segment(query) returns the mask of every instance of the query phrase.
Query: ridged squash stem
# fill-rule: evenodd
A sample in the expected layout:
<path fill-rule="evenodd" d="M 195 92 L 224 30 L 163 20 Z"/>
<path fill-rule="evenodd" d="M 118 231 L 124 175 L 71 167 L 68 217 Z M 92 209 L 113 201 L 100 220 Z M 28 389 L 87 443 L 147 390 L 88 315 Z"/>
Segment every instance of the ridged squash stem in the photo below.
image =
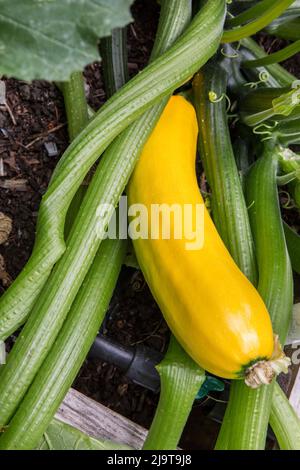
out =
<path fill-rule="evenodd" d="M 300 421 L 294 409 L 288 400 L 286 396 L 278 384 L 277 382 L 274 387 L 270 417 L 270 424 L 276 437 L 281 450 L 300 450 Z"/>
<path fill-rule="evenodd" d="M 172 335 L 170 342 L 165 358 L 157 367 L 161 380 L 161 390 L 159 403 L 151 426 L 143 446 L 143 450 L 169 450 L 176 449 L 197 393 L 205 379 L 205 373 L 185 352 Z"/>
<path fill-rule="evenodd" d="M 72 384 L 82 364 L 85 359 L 104 318 L 126 253 L 126 240 L 105 240 L 101 246 L 74 302 L 67 318 L 53 345 L 46 358 L 40 367 L 32 383 L 5 431 L 0 438 L 0 450 L 31 450 L 37 446 L 61 403 Z"/>
<path fill-rule="evenodd" d="M 252 91 L 245 95 L 243 100 L 240 100 L 240 114 L 243 122 L 249 126 L 254 128 L 253 132 L 259 134 L 267 129 L 271 131 L 274 130 L 274 138 L 276 135 L 278 125 L 284 122 L 288 123 L 292 120 L 300 118 L 300 110 L 298 92 L 296 88 L 262 88 Z"/>
<path fill-rule="evenodd" d="M 0 305 L 0 339 L 4 339 L 20 325 L 24 322 L 54 265 L 62 255 L 66 248 L 64 237 L 64 224 L 67 211 L 72 199 L 90 168 L 115 137 L 153 105 L 161 102 L 163 98 L 169 96 L 176 88 L 187 80 L 216 52 L 222 32 L 226 9 L 225 0 L 207 0 L 186 31 L 170 48 L 118 91 L 99 111 L 94 118 L 70 145 L 57 166 L 47 192 L 43 198 L 39 212 L 35 247 L 29 261 L 17 279 L 1 298 Z M 95 234 L 95 229 L 92 225 L 100 201 L 116 206 L 139 154 L 133 146 L 130 153 L 121 154 L 117 150 L 121 144 L 125 144 L 130 131 L 117 139 L 102 159 L 97 171 L 98 187 L 91 186 L 88 211 L 81 211 L 80 221 L 76 226 L 77 235 L 68 239 L 68 253 L 76 251 L 80 267 L 84 256 L 86 258 L 86 271 L 101 241 Z M 145 141 L 159 114 L 150 110 L 148 115 L 153 114 L 150 125 L 142 127 Z M 95 239 L 92 246 L 82 252 L 78 250 L 80 242 L 85 244 L 84 236 L 89 239 Z M 48 305 L 54 292 L 48 284 L 43 295 L 48 296 Z M 102 216 L 103 227 L 107 225 L 111 217 L 111 211 Z M 84 269 L 81 277 L 74 282 L 75 293 L 86 273 Z M 63 267 L 64 261 L 60 266 L 64 279 L 69 266 Z M 95 194 L 93 190 L 97 192 L 97 205 L 93 204 Z M 90 228 L 90 233 L 85 229 L 87 222 Z M 74 257 L 73 269 L 77 263 Z M 64 260 L 70 260 L 67 254 Z M 87 254 L 91 253 L 89 262 Z"/>
<path fill-rule="evenodd" d="M 9 421 L 50 349 L 63 323 L 101 243 L 101 232 L 112 215 L 140 152 L 160 114 L 164 106 L 162 102 L 158 108 L 152 108 L 147 114 L 116 139 L 104 155 L 89 186 L 85 197 L 67 242 L 68 248 L 65 254 L 56 266 L 36 303 L 28 321 L 9 355 L 7 365 L 0 370 L 0 424 Z M 207 59 L 208 49 L 212 55 L 220 38 L 225 11 L 224 1 L 214 0 L 206 3 L 187 31 L 193 32 L 186 42 L 186 32 L 176 43 L 184 45 L 183 50 L 176 49 L 180 56 L 187 44 L 193 47 L 185 51 L 183 62 L 187 65 L 186 61 L 191 51 L 198 50 L 198 61 L 201 54 L 201 63 Z M 206 39 L 210 36 L 208 48 L 199 50 L 198 41 L 202 34 Z M 99 207 L 101 203 L 112 203 L 109 210 L 99 218 Z M 182 65 L 175 52 L 177 68 L 175 75 L 182 77 L 180 70 Z M 65 172 L 62 163 L 57 171 L 56 182 Z M 114 97 L 120 96 L 120 92 L 128 89 L 126 84 Z M 98 132 L 94 136 L 98 143 L 102 139 Z M 162 55 L 168 64 L 168 52 Z M 174 21 L 169 27 L 174 31 Z M 71 152 L 76 161 L 78 155 Z M 151 76 L 155 77 L 150 64 Z M 197 48 L 192 45 L 194 40 L 197 44 Z M 99 118 L 99 113 L 93 122 Z M 185 70 L 182 75 L 187 76 Z M 214 32 L 209 34 L 211 28 Z M 142 72 L 138 77 L 144 76 Z M 167 18 L 162 21 L 167 23 Z M 146 94 L 147 85 L 144 89 Z M 155 82 L 151 81 L 153 87 Z M 170 51 L 174 50 L 171 46 Z"/>
<path fill-rule="evenodd" d="M 300 40 L 299 40 L 274 53 L 267 55 L 264 57 L 257 59 L 245 61 L 243 63 L 243 68 L 250 68 L 264 66 L 284 61 L 296 54 L 300 51 Z"/>
<path fill-rule="evenodd" d="M 279 385 L 276 383 L 274 386 L 275 391 L 273 397 L 271 408 L 271 417 L 275 414 L 278 420 L 282 418 L 283 419 L 280 424 L 276 429 L 276 436 L 283 448 L 289 448 L 289 445 L 294 446 L 290 448 L 298 449 L 299 443 L 296 437 L 299 434 L 295 433 L 295 440 L 292 439 L 289 432 L 289 419 L 284 419 L 284 413 L 280 413 L 280 409 L 283 405 L 283 400 L 286 409 L 289 410 L 290 406 L 287 398 L 282 396 L 280 392 Z M 232 427 L 230 419 L 230 412 L 232 408 L 233 399 L 230 399 L 229 404 L 227 407 L 223 423 L 217 440 L 216 449 L 228 449 L 228 440 Z M 269 73 L 272 73 L 274 78 L 279 81 L 281 80 L 281 85 L 287 85 L 296 79 L 278 64 L 270 67 Z M 295 252 L 294 240 L 298 248 L 298 241 L 294 238 L 299 236 L 294 233 L 290 234 L 290 230 L 285 227 L 285 235 L 290 255 Z M 264 56 L 265 54 L 255 41 L 249 38 L 242 41 L 244 45 L 249 47 L 250 50 L 258 57 Z M 232 389 L 244 389 L 244 394 L 247 390 L 237 383 L 232 383 Z M 294 256 L 292 260 L 294 270 L 299 265 L 297 256 Z M 293 420 L 294 426 L 300 426 L 300 422 L 294 415 Z M 236 413 L 236 407 L 234 407 L 233 412 Z M 287 411 L 287 415 L 292 416 Z M 276 390 L 279 390 L 277 394 Z"/>
<path fill-rule="evenodd" d="M 125 444 L 117 444 L 114 442 L 92 437 L 88 435 L 76 428 L 57 419 L 53 419 L 46 431 L 43 438 L 39 443 L 35 450 L 73 450 L 77 451 L 84 450 L 99 450 L 134 450 Z"/>
<path fill-rule="evenodd" d="M 198 115 L 199 129 L 199 146 L 209 184 L 212 190 L 213 201 L 212 206 L 213 215 L 219 231 L 234 258 L 240 267 L 254 283 L 256 277 L 256 266 L 253 260 L 253 244 L 252 235 L 249 229 L 249 221 L 248 214 L 245 210 L 245 202 L 237 169 L 233 160 L 230 139 L 228 135 L 225 94 L 226 90 L 226 81 L 217 66 L 214 64 L 206 68 L 203 73 L 196 76 L 193 83 L 196 110 Z M 239 417 L 238 404 L 231 398 L 226 413 L 216 448 L 228 449 L 228 439 L 233 427 L 230 417 L 231 403 L 235 403 L 236 413 Z M 259 394 L 259 391 L 250 390 L 239 381 L 235 381 L 231 384 L 233 389 L 243 388 L 251 396 Z M 276 181 L 276 175 L 273 170 L 273 190 L 269 199 L 271 203 L 273 196 L 277 202 Z M 248 421 L 241 432 L 245 436 L 249 432 Z M 278 209 L 278 201 L 273 211 L 280 219 L 280 213 Z M 285 245 L 281 230 L 279 230 L 280 240 L 279 245 Z M 214 92 L 213 101 L 209 101 L 209 92 Z M 245 421 L 241 419 L 239 433 Z M 288 293 L 290 294 L 292 286 L 288 285 Z M 245 233 L 245 227 L 248 227 L 248 233 Z M 221 194 L 217 199 L 218 190 Z M 286 257 L 286 251 L 284 251 L 284 260 Z M 291 282 L 289 274 L 287 278 Z M 259 429 L 253 432 L 259 433 Z M 219 190 L 220 185 L 223 192 Z M 212 128 L 216 132 L 211 132 Z M 220 134 L 220 125 L 222 130 Z"/>
<path fill-rule="evenodd" d="M 300 18 L 298 17 L 297 17 L 290 20 L 287 19 L 284 23 L 272 24 L 269 25 L 267 29 L 266 29 L 269 34 L 274 35 L 280 38 L 287 40 L 295 41 L 300 39 Z"/>
<path fill-rule="evenodd" d="M 143 448 L 146 449 L 176 449 L 184 427 L 196 395 L 205 378 L 204 372 L 186 353 L 181 347 L 172 335 L 164 360 L 157 367 L 161 381 L 161 393 L 155 416 L 150 428 L 145 442 Z M 181 0 L 181 12 L 174 8 L 165 1 L 162 2 L 162 9 L 169 8 L 169 14 L 164 13 L 161 18 L 168 18 L 170 24 L 174 23 L 177 29 L 173 31 L 174 39 L 181 34 L 184 28 L 190 20 L 191 12 L 191 1 Z M 122 32 L 115 30 L 105 46 L 101 51 L 102 58 L 105 59 L 107 51 L 115 45 L 119 49 L 120 43 L 119 38 Z M 114 67 L 104 67 L 108 74 L 110 70 L 114 69 L 115 83 L 121 72 L 118 74 L 119 67 L 118 63 L 125 54 L 118 53 L 118 49 L 112 56 Z M 163 32 L 167 33 L 171 29 L 160 23 L 159 27 L 160 31 L 158 37 L 162 38 L 161 44 L 163 45 L 165 41 L 163 36 Z M 159 45 L 157 41 L 151 55 L 157 55 L 156 50 Z M 177 22 L 179 13 L 181 18 L 181 22 Z M 108 54 L 107 59 L 108 60 L 112 54 Z"/>
<path fill-rule="evenodd" d="M 60 84 L 60 88 L 63 94 L 64 99 L 64 103 L 66 112 L 68 124 L 68 132 L 70 141 L 74 140 L 77 135 L 82 131 L 87 124 L 88 120 L 88 108 L 86 99 L 85 95 L 84 80 L 82 72 L 74 72 L 71 76 L 69 82 L 64 82 Z"/>
<path fill-rule="evenodd" d="M 229 18 L 226 22 L 226 26 L 234 27 L 243 25 L 243 23 L 247 23 L 251 20 L 258 18 L 264 13 L 266 9 L 272 6 L 274 0 L 263 0 L 259 2 L 250 7 L 241 13 L 240 13 L 235 16 Z"/>
<path fill-rule="evenodd" d="M 222 43 L 234 42 L 253 35 L 262 29 L 283 13 L 294 0 L 273 0 L 268 7 L 267 7 L 262 11 L 260 16 L 251 21 L 245 25 L 229 30 L 224 31 L 222 38 Z M 264 3 L 267 1 L 265 0 Z"/>
<path fill-rule="evenodd" d="M 110 97 L 126 83 L 129 79 L 128 68 L 127 43 L 127 27 L 122 28 L 116 28 L 112 30 L 111 36 L 106 37 L 101 39 L 100 46 L 100 51 L 102 59 L 102 69 L 106 95 Z"/>
<path fill-rule="evenodd" d="M 295 77 L 291 74 L 279 64 L 272 64 L 264 67 L 267 72 L 278 82 L 278 86 L 289 86 L 295 81 Z M 256 41 L 251 38 L 244 38 L 241 42 L 244 47 L 250 51 L 251 51 L 255 58 L 259 59 L 268 57 L 267 53 L 256 43 Z"/>
<path fill-rule="evenodd" d="M 284 222 L 284 228 L 286 241 L 292 265 L 293 270 L 299 274 L 300 274 L 300 238 L 299 234 L 292 229 L 289 225 Z"/>
<path fill-rule="evenodd" d="M 257 279 L 257 270 L 254 252 L 254 246 L 246 204 L 243 194 L 242 184 L 233 153 L 228 125 L 226 108 L 228 104 L 225 97 L 226 92 L 227 78 L 225 73 L 218 64 L 213 62 L 207 66 L 195 76 L 193 82 L 194 102 L 198 120 L 199 130 L 198 146 L 206 177 L 212 190 L 211 202 L 213 219 L 218 231 L 236 263 L 254 285 Z"/>
<path fill-rule="evenodd" d="M 101 325 L 126 253 L 127 241 L 117 239 L 104 241 L 97 253 L 94 260 L 73 304 L 62 329 L 59 333 L 55 342 L 9 425 L 9 433 L 4 435 L 0 443 L 3 448 L 34 449 L 39 442 L 44 432 L 48 435 L 50 423 L 61 402 L 74 380 Z M 84 82 L 82 73 L 72 74 L 71 80 L 63 85 L 62 89 L 66 108 L 70 138 L 74 138 L 82 129 L 88 120 L 88 110 L 84 90 Z M 114 69 L 117 58 L 123 49 L 110 43 L 110 53 L 105 54 L 103 65 L 108 72 L 108 79 L 113 81 L 117 78 Z M 66 225 L 70 231 L 79 208 L 80 198 L 76 195 L 69 209 Z M 123 84 L 119 79 L 108 87 L 107 93 Z M 79 196 L 84 196 L 85 189 L 83 186 Z M 108 58 L 114 54 L 115 62 Z M 123 67 L 127 69 L 127 62 L 123 61 Z M 54 422 L 55 427 L 60 429 L 58 424 Z"/>
<path fill-rule="evenodd" d="M 255 242 L 258 265 L 259 277 L 258 289 L 264 300 L 271 316 L 274 329 L 279 335 L 281 343 L 283 344 L 290 324 L 293 296 L 293 278 L 283 230 L 279 205 L 276 180 L 278 163 L 278 153 L 275 147 L 266 146 L 262 155 L 250 170 L 246 180 L 247 200 L 251 225 Z M 257 390 L 251 390 L 240 382 L 233 382 L 231 388 L 231 393 L 219 440 L 217 444 L 217 449 L 230 449 L 255 450 L 264 449 L 275 382 L 269 386 L 263 386 Z"/>
<path fill-rule="evenodd" d="M 21 403 L 9 426 L 9 433 L 0 440 L 0 448 L 34 449 L 40 441 L 44 432 L 49 430 L 50 423 L 61 402 L 74 380 L 99 329 L 105 314 L 116 283 L 119 272 L 126 253 L 127 241 L 117 239 L 104 241 L 99 250 L 73 304 L 62 329 L 48 355 L 38 372 L 24 399 Z M 71 80 L 63 85 L 62 89 L 66 108 L 70 138 L 74 138 L 82 129 L 88 120 L 88 113 L 84 90 L 84 82 L 82 73 L 72 74 Z M 69 216 L 68 230 L 70 230 L 79 208 L 77 194 L 71 204 L 72 212 Z M 107 69 L 113 68 L 115 64 L 105 55 L 104 64 Z M 54 425 L 58 430 L 62 427 L 54 421 Z M 113 70 L 109 75 L 112 81 L 114 76 Z"/>

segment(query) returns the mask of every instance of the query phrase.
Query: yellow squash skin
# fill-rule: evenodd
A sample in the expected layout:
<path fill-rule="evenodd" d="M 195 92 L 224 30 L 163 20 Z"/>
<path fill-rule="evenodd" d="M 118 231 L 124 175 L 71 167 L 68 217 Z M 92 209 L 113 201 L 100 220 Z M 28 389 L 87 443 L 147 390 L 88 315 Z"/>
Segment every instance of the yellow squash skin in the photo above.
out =
<path fill-rule="evenodd" d="M 253 286 L 237 267 L 222 241 L 205 207 L 204 212 L 204 244 L 199 250 L 186 250 L 186 239 L 139 239 L 133 240 L 136 255 L 146 280 L 170 328 L 177 339 L 196 362 L 209 372 L 225 378 L 242 378 L 247 367 L 261 359 L 269 359 L 272 355 L 274 346 L 272 326 L 268 312 L 261 298 Z M 182 96 L 173 96 L 169 101 L 161 117 L 144 148 L 127 188 L 128 204 L 144 204 L 150 212 L 150 204 L 192 204 L 194 208 L 203 202 L 196 179 L 195 162 L 198 127 L 194 108 Z"/>

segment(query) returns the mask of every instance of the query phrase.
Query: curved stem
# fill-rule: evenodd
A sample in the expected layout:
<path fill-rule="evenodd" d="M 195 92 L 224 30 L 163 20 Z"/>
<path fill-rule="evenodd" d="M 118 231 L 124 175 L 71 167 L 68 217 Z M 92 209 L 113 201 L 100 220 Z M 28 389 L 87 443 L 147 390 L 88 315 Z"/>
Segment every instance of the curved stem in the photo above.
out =
<path fill-rule="evenodd" d="M 300 450 L 300 420 L 278 384 L 276 383 L 274 386 L 270 416 L 270 424 L 275 434 L 281 450 Z"/>
<path fill-rule="evenodd" d="M 127 240 L 105 240 L 97 253 L 72 306 L 63 327 L 60 331 L 54 344 L 38 372 L 11 421 L 9 427 L 9 433 L 5 433 L 0 441 L 0 448 L 33 449 L 38 443 L 49 424 L 62 400 L 73 382 L 100 327 L 105 314 L 125 256 L 127 245 Z M 78 134 L 88 119 L 87 105 L 84 93 L 84 83 L 82 73 L 77 73 L 72 76 L 71 81 L 64 84 L 63 89 L 70 134 L 74 139 L 76 131 Z M 70 222 L 68 229 L 70 230 L 76 217 L 79 207 L 79 197 L 72 200 L 72 213 L 68 214 Z M 114 63 L 105 54 L 104 63 L 106 69 L 113 69 Z M 110 80 L 114 80 L 114 69 L 109 74 Z M 115 59 L 120 50 L 113 50 Z M 127 68 L 127 63 L 122 65 Z"/>
<path fill-rule="evenodd" d="M 285 60 L 291 57 L 296 54 L 300 51 L 300 39 L 292 44 L 288 45 L 283 49 L 267 56 L 259 59 L 244 61 L 241 65 L 246 68 L 250 68 L 264 66 L 280 62 Z"/>
<path fill-rule="evenodd" d="M 195 107 L 197 115 L 199 128 L 198 148 L 203 162 L 206 176 L 209 184 L 212 189 L 212 210 L 214 222 L 224 242 L 238 266 L 254 284 L 257 278 L 254 245 L 250 227 L 247 208 L 244 197 L 240 176 L 237 168 L 229 131 L 225 99 L 218 102 L 210 102 L 208 98 L 210 91 L 215 92 L 217 96 L 225 96 L 227 84 L 227 76 L 218 64 L 214 63 L 208 65 L 196 75 L 193 81 L 193 88 L 195 99 Z"/>
<path fill-rule="evenodd" d="M 11 450 L 23 450 L 32 449 L 36 447 L 73 382 L 81 366 L 85 359 L 104 318 L 126 253 L 126 240 L 106 240 L 99 250 L 72 307 L 70 312 L 53 346 L 39 370 L 20 405 L 11 420 L 7 429 L 0 437 L 0 449 Z"/>
<path fill-rule="evenodd" d="M 271 315 L 274 331 L 279 333 L 282 345 L 289 326 L 293 296 L 293 286 L 292 273 L 286 246 L 281 219 L 276 182 L 278 156 L 275 149 L 267 146 L 261 157 L 252 168 L 247 178 L 247 200 L 249 207 L 250 220 L 256 245 L 259 275 L 258 289 L 264 300 Z M 255 450 L 264 449 L 274 387 L 275 383 L 270 386 L 263 386 L 257 390 L 252 390 L 240 382 L 234 382 L 231 387 L 230 397 L 225 418 L 222 425 L 224 428 L 217 444 L 217 449 L 240 449 Z"/>
<path fill-rule="evenodd" d="M 222 38 L 222 43 L 234 42 L 253 35 L 262 29 L 283 13 L 294 0 L 276 0 L 272 2 L 270 7 L 266 9 L 259 17 L 255 19 L 251 22 L 243 26 L 236 28 L 230 30 L 224 31 Z"/>
<path fill-rule="evenodd" d="M 234 17 L 230 18 L 226 21 L 226 25 L 233 27 L 242 25 L 242 24 L 259 17 L 264 13 L 266 9 L 273 5 L 274 0 L 263 0 L 258 2 L 254 5 L 243 12 Z"/>
<path fill-rule="evenodd" d="M 292 229 L 289 225 L 284 222 L 284 226 L 285 236 L 290 257 L 292 265 L 294 271 L 300 274 L 300 238 L 299 234 Z"/>
<path fill-rule="evenodd" d="M 287 18 L 282 22 L 276 22 L 272 23 L 266 28 L 266 32 L 270 34 L 283 39 L 288 40 L 296 41 L 296 40 L 300 39 L 300 20 L 299 16 L 291 19 Z"/>
<path fill-rule="evenodd" d="M 271 76 L 278 82 L 278 86 L 290 86 L 297 78 L 288 72 L 288 71 L 278 64 L 272 64 L 267 66 L 266 65 L 266 69 Z M 246 38 L 242 40 L 242 45 L 248 49 L 257 58 L 264 58 L 268 56 L 264 50 L 251 38 Z"/>
<path fill-rule="evenodd" d="M 177 342 L 172 336 L 166 356 L 163 360 L 157 367 L 161 380 L 161 387 L 160 398 L 153 422 L 149 431 L 143 447 L 144 450 L 169 450 L 176 449 L 197 393 L 205 379 L 205 372 L 195 363 L 188 356 Z"/>

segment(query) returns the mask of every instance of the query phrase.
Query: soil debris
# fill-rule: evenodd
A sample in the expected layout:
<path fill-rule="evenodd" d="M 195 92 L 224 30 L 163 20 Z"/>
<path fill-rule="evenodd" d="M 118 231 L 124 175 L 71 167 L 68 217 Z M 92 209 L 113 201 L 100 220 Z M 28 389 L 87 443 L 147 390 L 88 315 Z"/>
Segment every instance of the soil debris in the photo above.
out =
<path fill-rule="evenodd" d="M 6 242 L 12 230 L 12 222 L 11 218 L 6 215 L 2 212 L 0 212 L 0 244 L 2 244 Z"/>

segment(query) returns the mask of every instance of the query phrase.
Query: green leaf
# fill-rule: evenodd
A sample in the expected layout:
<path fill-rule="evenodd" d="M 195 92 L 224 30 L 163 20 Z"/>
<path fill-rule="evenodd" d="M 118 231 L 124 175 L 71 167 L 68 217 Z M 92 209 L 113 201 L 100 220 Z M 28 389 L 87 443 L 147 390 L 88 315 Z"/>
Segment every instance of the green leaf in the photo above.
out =
<path fill-rule="evenodd" d="M 56 419 L 53 419 L 36 450 L 130 450 L 130 447 L 122 444 L 118 444 L 108 441 L 99 440 L 89 436 L 76 428 L 73 427 Z"/>
<path fill-rule="evenodd" d="M 64 81 L 68 80 L 72 72 L 81 70 L 88 64 L 99 59 L 98 44 L 98 38 L 110 35 L 112 29 L 123 26 L 131 21 L 129 8 L 133 0 L 13 0 L 0 0 L 0 74 L 3 74 L 25 80 L 44 79 L 55 81 Z"/>

